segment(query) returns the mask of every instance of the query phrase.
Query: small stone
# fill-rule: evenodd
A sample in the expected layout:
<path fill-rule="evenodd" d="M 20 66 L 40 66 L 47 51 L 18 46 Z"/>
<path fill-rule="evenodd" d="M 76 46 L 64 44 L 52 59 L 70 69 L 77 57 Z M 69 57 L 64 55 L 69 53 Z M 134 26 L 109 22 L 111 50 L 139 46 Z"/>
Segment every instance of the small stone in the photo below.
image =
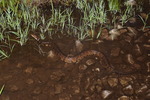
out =
<path fill-rule="evenodd" d="M 132 82 L 132 78 L 128 77 L 123 77 L 119 78 L 119 80 L 122 86 L 125 86 L 129 84 L 129 82 Z"/>
<path fill-rule="evenodd" d="M 138 31 L 131 27 L 127 27 L 128 31 L 129 29 L 128 35 L 132 37 L 136 35 L 137 35 Z"/>
<path fill-rule="evenodd" d="M 134 64 L 135 61 L 134 60 L 132 55 L 131 54 L 127 54 L 125 60 L 126 62 L 130 64 Z"/>
<path fill-rule="evenodd" d="M 127 95 L 132 95 L 134 92 L 133 87 L 130 85 L 126 86 L 123 90 L 123 92 Z"/>
<path fill-rule="evenodd" d="M 122 29 L 124 27 L 121 25 L 117 25 L 117 29 Z M 123 32 L 124 32 L 124 31 L 123 30 Z"/>
<path fill-rule="evenodd" d="M 145 49 L 150 50 L 150 45 L 146 44 L 143 45 Z"/>
<path fill-rule="evenodd" d="M 80 40 L 76 40 L 75 43 L 76 48 L 77 52 L 81 52 L 83 49 L 83 45 Z"/>
<path fill-rule="evenodd" d="M 55 85 L 55 94 L 58 94 L 62 92 L 63 90 L 63 89 L 62 85 L 58 84 L 59 85 Z"/>
<path fill-rule="evenodd" d="M 102 94 L 102 98 L 105 99 L 109 97 L 110 97 L 110 96 L 112 93 L 112 91 L 107 90 L 103 90 L 101 96 Z"/>
<path fill-rule="evenodd" d="M 83 71 L 87 69 L 87 66 L 85 65 L 80 65 L 79 68 L 80 71 Z"/>
<path fill-rule="evenodd" d="M 133 53 L 137 56 L 143 55 L 142 54 L 142 52 L 140 46 L 137 44 L 136 44 L 133 49 Z"/>
<path fill-rule="evenodd" d="M 117 57 L 115 56 L 119 56 L 120 50 L 120 48 L 116 47 L 118 48 L 113 48 L 111 51 L 111 55 Z"/>
<path fill-rule="evenodd" d="M 24 72 L 31 74 L 33 70 L 33 68 L 31 67 L 29 67 L 25 69 Z"/>
<path fill-rule="evenodd" d="M 148 87 L 147 85 L 143 85 L 143 86 L 139 88 L 136 92 L 138 94 L 145 93 L 147 91 Z"/>
<path fill-rule="evenodd" d="M 122 96 L 117 99 L 119 100 L 129 100 L 131 99 L 127 96 Z"/>
<path fill-rule="evenodd" d="M 96 85 L 95 87 L 97 92 L 100 92 L 102 89 L 103 88 L 99 85 Z"/>
<path fill-rule="evenodd" d="M 36 94 L 37 95 L 41 93 L 41 88 L 37 87 L 33 90 L 33 94 Z"/>
<path fill-rule="evenodd" d="M 118 35 L 116 35 L 112 34 L 111 36 L 110 34 L 106 40 L 111 40 L 109 41 L 117 40 L 118 39 Z"/>
<path fill-rule="evenodd" d="M 33 84 L 34 80 L 33 82 L 33 79 L 28 79 L 27 78 L 26 83 L 30 85 Z"/>
<path fill-rule="evenodd" d="M 150 72 L 150 62 L 148 62 L 146 63 L 147 67 L 147 72 Z"/>
<path fill-rule="evenodd" d="M 119 35 L 121 34 L 119 30 L 117 29 L 113 29 L 109 31 L 109 34 L 114 35 L 120 36 Z"/>
<path fill-rule="evenodd" d="M 12 85 L 11 87 L 10 85 L 10 91 L 15 92 L 19 90 L 19 89 L 16 85 Z"/>
<path fill-rule="evenodd" d="M 54 58 L 55 56 L 55 52 L 54 54 L 53 50 L 51 50 L 48 52 L 48 56 L 46 57 L 50 58 Z"/>
<path fill-rule="evenodd" d="M 95 62 L 96 61 L 92 59 L 88 59 L 86 62 L 87 65 L 89 66 L 94 64 Z"/>
<path fill-rule="evenodd" d="M 74 91 L 74 94 L 76 94 L 80 93 L 80 87 L 76 85 L 77 86 L 72 86 L 72 90 Z"/>
<path fill-rule="evenodd" d="M 23 67 L 22 66 L 22 63 L 18 63 L 16 67 L 19 68 Z"/>
<path fill-rule="evenodd" d="M 118 79 L 116 78 L 108 78 L 108 84 L 112 87 L 114 87 L 118 85 Z"/>

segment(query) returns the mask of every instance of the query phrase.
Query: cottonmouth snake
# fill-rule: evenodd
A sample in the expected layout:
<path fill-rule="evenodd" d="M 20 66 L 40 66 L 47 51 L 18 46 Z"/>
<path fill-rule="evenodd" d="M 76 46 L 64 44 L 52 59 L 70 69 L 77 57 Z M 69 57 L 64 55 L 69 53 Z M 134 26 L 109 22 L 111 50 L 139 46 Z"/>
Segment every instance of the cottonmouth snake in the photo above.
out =
<path fill-rule="evenodd" d="M 52 47 L 52 52 L 59 57 L 60 57 L 60 59 L 66 63 L 78 63 L 79 62 L 84 58 L 88 56 L 94 55 L 95 56 L 99 57 L 101 59 L 101 63 L 105 64 L 106 66 L 108 63 L 108 61 L 104 54 L 102 52 L 94 50 L 88 50 L 80 53 L 74 56 L 67 56 L 63 53 L 61 51 L 57 45 L 52 41 L 48 42 L 42 42 L 36 35 L 32 34 L 31 35 L 32 37 L 37 40 L 40 48 L 40 50 L 42 46 Z"/>
<path fill-rule="evenodd" d="M 94 55 L 95 56 L 99 57 L 100 59 L 100 63 L 104 66 L 106 66 L 112 68 L 114 73 L 121 75 L 136 74 L 136 73 L 147 74 L 145 75 L 149 74 L 150 74 L 150 73 L 145 73 L 144 71 L 144 73 L 139 70 L 137 70 L 129 72 L 124 72 L 116 71 L 112 65 L 107 58 L 102 52 L 94 50 L 88 50 L 80 53 L 74 56 L 67 56 L 62 52 L 61 51 L 57 45 L 52 41 L 48 42 L 44 42 L 40 40 L 41 39 L 36 36 L 37 35 L 31 34 L 32 37 L 36 40 L 37 40 L 38 44 L 40 49 L 43 49 L 40 47 L 44 46 L 48 47 L 52 47 L 52 51 L 54 55 L 58 56 L 60 59 L 66 63 L 77 63 L 79 62 L 84 58 L 88 56 Z"/>

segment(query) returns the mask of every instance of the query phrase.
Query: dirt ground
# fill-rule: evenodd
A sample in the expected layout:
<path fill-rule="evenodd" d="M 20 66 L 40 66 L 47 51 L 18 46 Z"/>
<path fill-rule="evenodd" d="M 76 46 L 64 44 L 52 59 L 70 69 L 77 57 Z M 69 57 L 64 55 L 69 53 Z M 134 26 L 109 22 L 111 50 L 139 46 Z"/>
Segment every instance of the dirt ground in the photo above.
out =
<path fill-rule="evenodd" d="M 4 91 L 0 97 L 0 100 L 150 100 L 150 37 L 150 29 L 143 31 L 137 31 L 136 35 L 131 32 L 127 32 L 120 35 L 117 39 L 112 41 L 110 40 L 101 39 L 92 41 L 93 40 L 81 41 L 83 45 L 83 50 L 89 50 L 93 49 L 104 53 L 108 60 L 111 65 L 106 67 L 100 63 L 99 58 L 95 56 L 88 56 L 83 59 L 78 63 L 73 64 L 71 63 L 69 64 L 64 62 L 59 59 L 51 59 L 46 56 L 39 54 L 37 45 L 35 41 L 31 39 L 25 46 L 16 48 L 10 58 L 3 60 L 0 64 L 0 86 L 5 85 Z M 75 50 L 76 48 L 75 43 L 76 39 L 71 37 L 65 37 L 61 39 L 54 39 L 54 41 L 58 46 L 63 53 L 67 55 L 71 55 L 80 54 Z"/>

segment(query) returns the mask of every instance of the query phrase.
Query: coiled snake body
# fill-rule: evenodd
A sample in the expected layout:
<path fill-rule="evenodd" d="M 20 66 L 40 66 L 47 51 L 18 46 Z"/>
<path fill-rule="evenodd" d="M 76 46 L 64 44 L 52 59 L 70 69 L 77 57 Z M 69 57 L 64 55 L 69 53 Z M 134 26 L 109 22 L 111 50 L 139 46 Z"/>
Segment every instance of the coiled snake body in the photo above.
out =
<path fill-rule="evenodd" d="M 60 59 L 66 63 L 78 63 L 79 62 L 84 58 L 88 56 L 94 55 L 95 56 L 99 57 L 100 58 L 102 63 L 105 64 L 110 65 L 108 64 L 109 62 L 103 53 L 99 51 L 93 50 L 88 50 L 80 53 L 74 56 L 67 56 L 61 52 L 61 51 L 57 45 L 53 42 L 52 41 L 50 42 L 42 42 L 36 35 L 32 34 L 30 35 L 39 42 L 39 47 L 41 48 L 42 45 L 47 46 L 53 47 L 52 48 L 52 50 L 53 54 L 59 57 L 60 57 Z"/>
<path fill-rule="evenodd" d="M 111 64 L 107 58 L 102 52 L 94 50 L 90 50 L 82 52 L 74 56 L 67 56 L 61 52 L 61 51 L 57 45 L 53 42 L 42 42 L 36 35 L 32 34 L 31 35 L 32 37 L 37 40 L 39 44 L 38 44 L 40 49 L 42 49 L 42 46 L 52 47 L 52 50 L 51 50 L 53 53 L 55 55 L 59 57 L 60 57 L 60 59 L 66 63 L 77 63 L 79 62 L 84 58 L 88 56 L 94 55 L 100 58 L 100 63 L 104 66 L 111 67 L 116 74 L 125 75 L 139 73 L 141 73 L 141 72 L 140 70 L 136 70 L 129 72 L 122 72 L 118 71 L 120 72 L 114 70 L 114 68 Z M 143 74 L 150 74 L 150 73 L 142 73 Z"/>

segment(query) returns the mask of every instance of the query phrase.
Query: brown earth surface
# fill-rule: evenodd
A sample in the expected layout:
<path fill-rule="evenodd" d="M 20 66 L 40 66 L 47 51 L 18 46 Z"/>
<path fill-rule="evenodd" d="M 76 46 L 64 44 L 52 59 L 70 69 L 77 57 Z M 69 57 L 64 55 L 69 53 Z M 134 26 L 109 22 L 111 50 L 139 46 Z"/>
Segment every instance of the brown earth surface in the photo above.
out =
<path fill-rule="evenodd" d="M 11 57 L 0 62 L 0 86 L 5 85 L 2 95 L 0 96 L 0 100 L 150 100 L 150 37 L 150 28 L 143 31 L 136 30 L 132 32 L 129 27 L 128 29 L 123 29 L 118 32 L 123 32 L 118 36 L 113 41 L 111 35 L 107 36 L 103 36 L 98 40 L 90 40 L 82 41 L 80 46 L 76 46 L 76 39 L 71 37 L 58 38 L 53 40 L 58 46 L 61 51 L 68 56 L 73 56 L 81 53 L 78 51 L 91 50 L 96 50 L 104 53 L 107 58 L 109 62 L 112 66 L 105 66 L 100 62 L 100 58 L 95 56 L 88 56 L 83 58 L 79 63 L 69 64 L 62 61 L 56 57 L 50 58 L 46 56 L 42 56 L 38 51 L 38 44 L 31 38 L 26 45 L 21 47 L 19 46 L 15 49 Z M 52 49 L 47 47 L 43 49 L 49 49 L 48 52 Z M 83 48 L 79 48 L 83 44 Z"/>

